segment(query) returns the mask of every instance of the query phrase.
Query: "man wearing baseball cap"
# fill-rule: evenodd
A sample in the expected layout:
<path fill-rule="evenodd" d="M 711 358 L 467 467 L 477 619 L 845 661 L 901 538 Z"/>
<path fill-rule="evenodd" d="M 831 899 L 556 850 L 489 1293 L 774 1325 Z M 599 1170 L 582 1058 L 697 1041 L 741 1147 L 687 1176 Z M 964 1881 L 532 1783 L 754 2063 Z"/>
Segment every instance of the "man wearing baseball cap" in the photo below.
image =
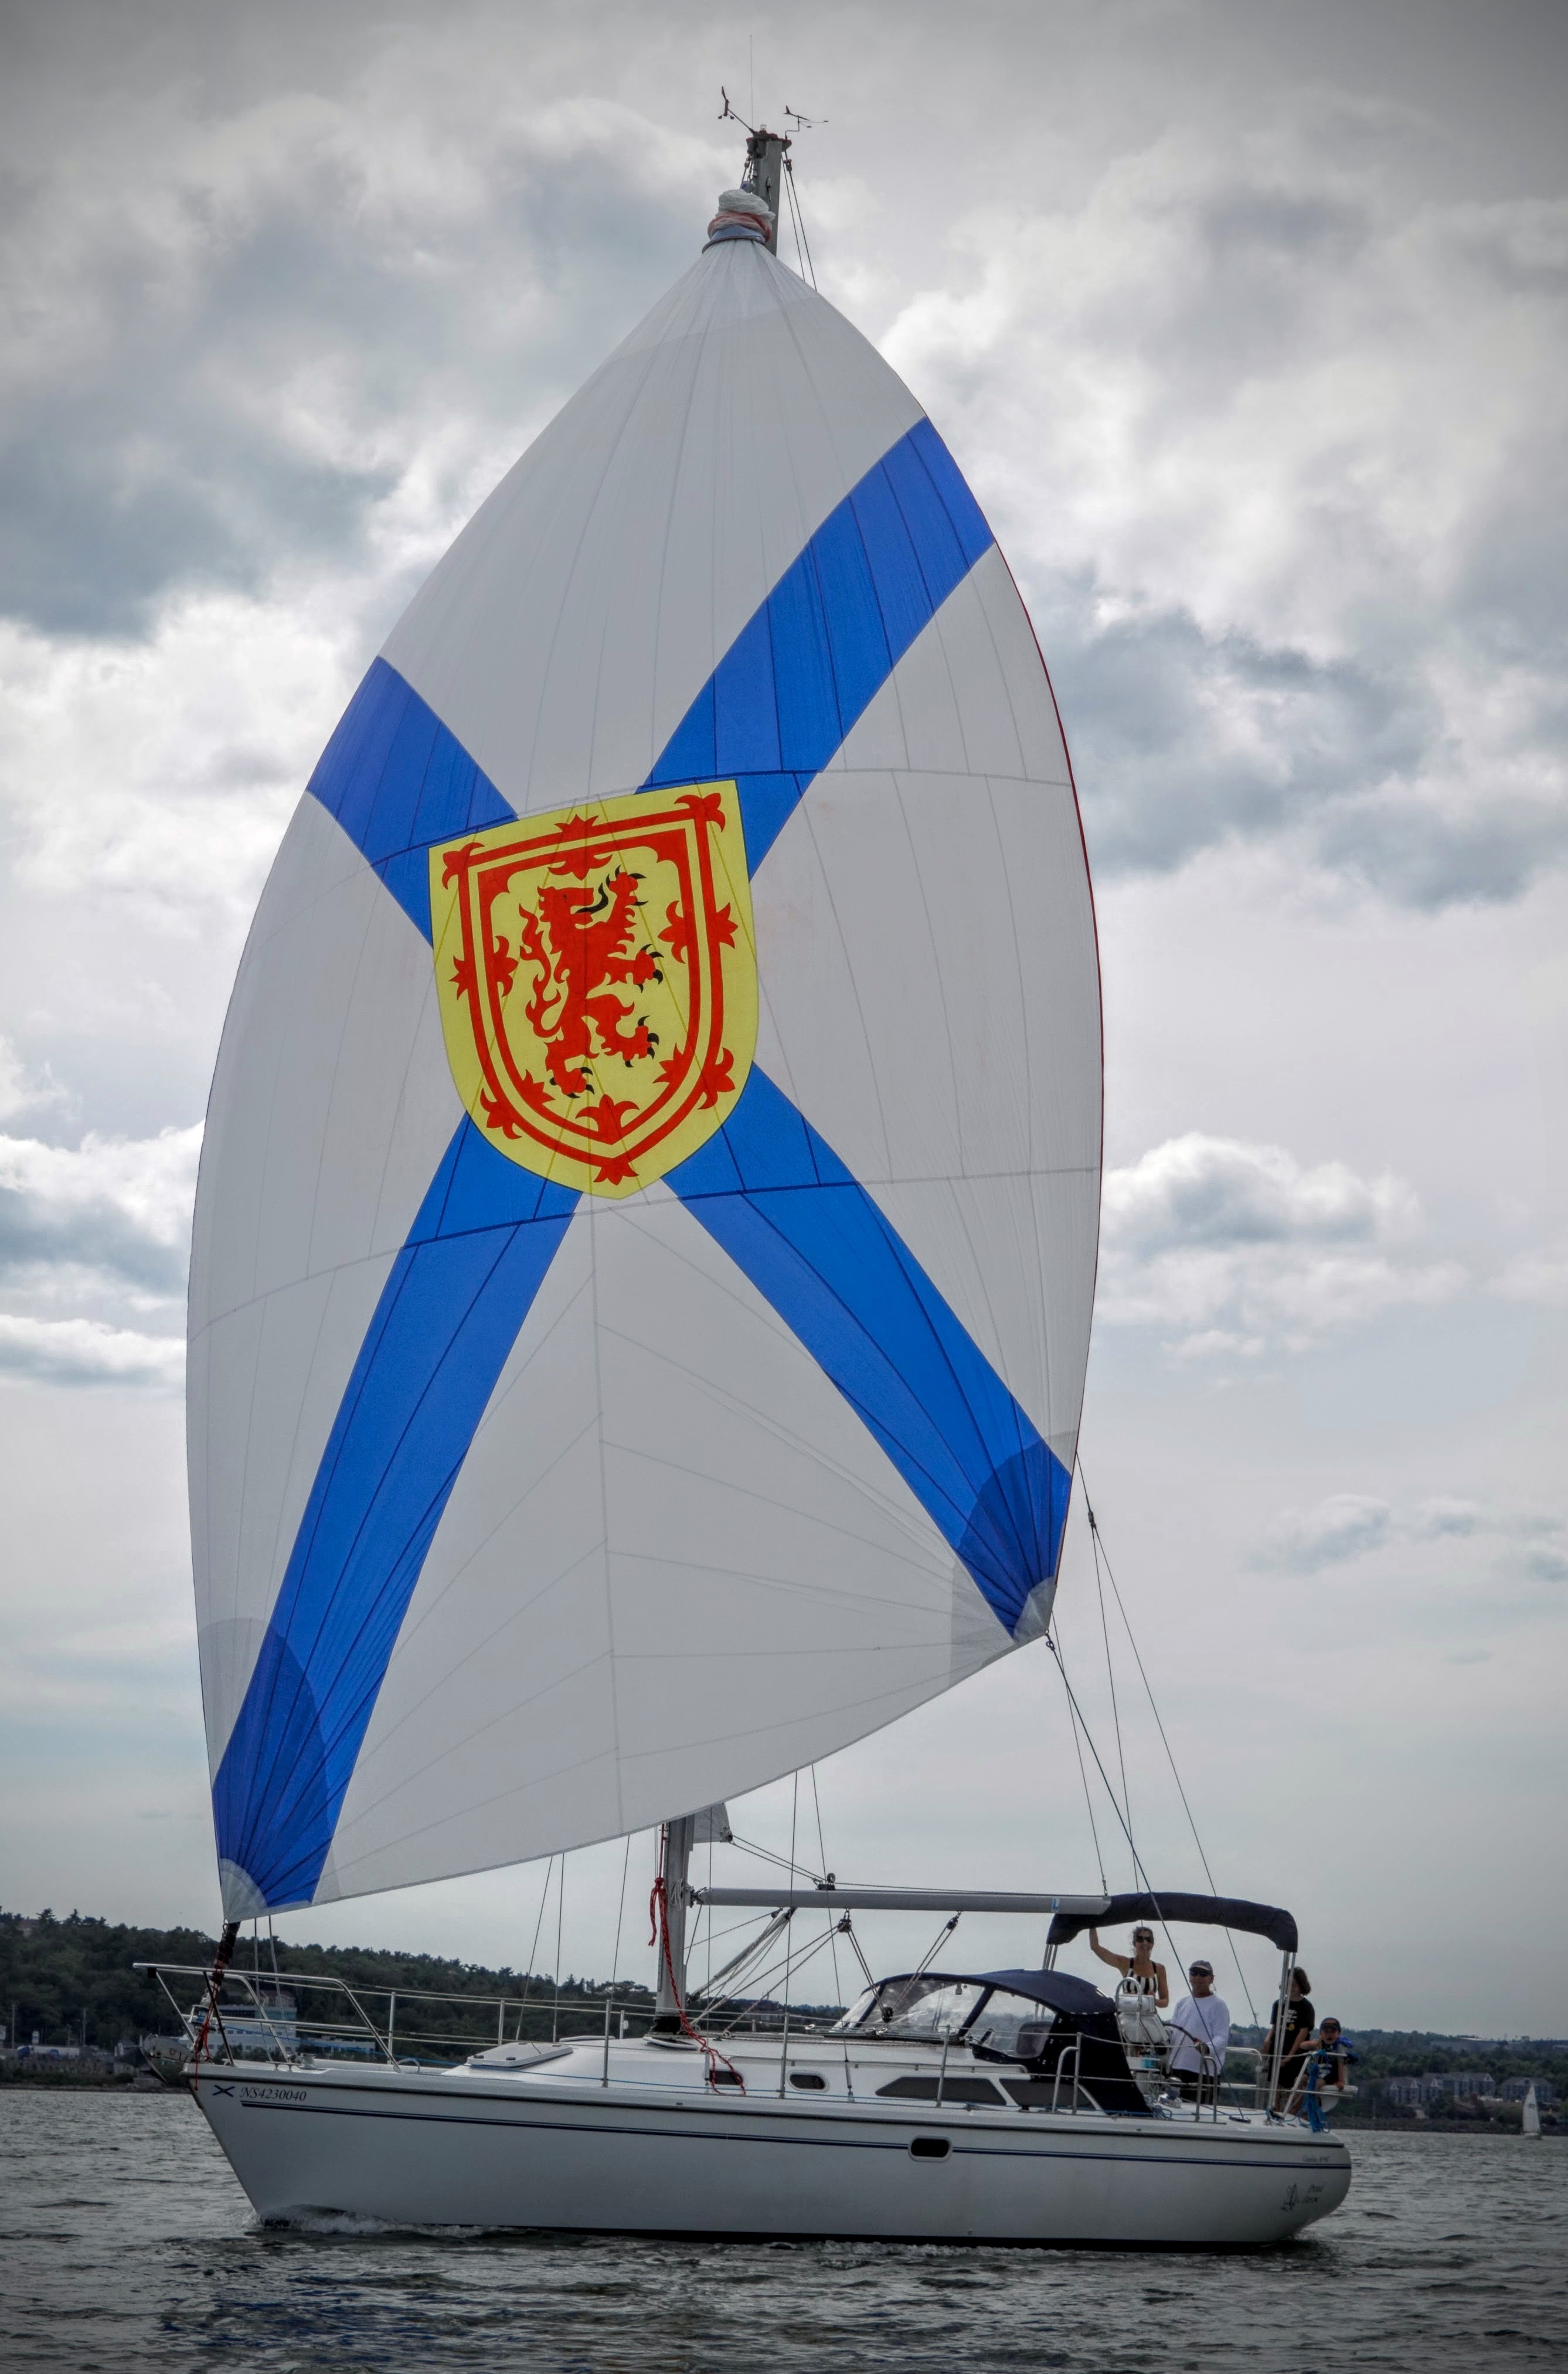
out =
<path fill-rule="evenodd" d="M 1229 2035 L 1229 2014 L 1227 2004 L 1213 1992 L 1213 1969 L 1207 1959 L 1198 1958 L 1188 1966 L 1189 1993 L 1177 2003 L 1169 2019 L 1173 2040 L 1167 2067 L 1179 2081 L 1183 2094 L 1189 2098 L 1199 2094 L 1201 2084 L 1211 2089 L 1223 2070 Z"/>

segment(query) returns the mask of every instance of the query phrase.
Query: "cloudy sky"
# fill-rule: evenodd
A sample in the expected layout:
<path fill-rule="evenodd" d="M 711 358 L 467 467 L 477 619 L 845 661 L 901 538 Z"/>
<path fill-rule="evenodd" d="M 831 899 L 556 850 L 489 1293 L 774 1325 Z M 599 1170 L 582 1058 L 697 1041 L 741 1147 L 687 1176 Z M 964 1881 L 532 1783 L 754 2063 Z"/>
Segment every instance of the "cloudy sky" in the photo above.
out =
<path fill-rule="evenodd" d="M 1564 648 L 1568 17 L 1543 0 L 1104 0 L 1104 5 L 778 6 L 754 21 L 703 6 L 248 6 L 11 1 L 3 10 L 0 405 L 0 1362 L 6 1905 L 216 1919 L 186 1549 L 181 1401 L 183 1269 L 207 1078 L 243 933 L 286 818 L 351 688 L 414 587 L 507 464 L 687 263 L 737 159 L 717 97 L 821 117 L 796 154 L 819 280 L 911 382 L 987 506 L 1036 617 L 1074 752 L 1097 891 L 1107 1009 L 1107 1170 L 1101 1288 L 1082 1454 L 1112 1563 L 1220 1886 L 1294 1907 L 1318 1991 L 1353 2021 L 1561 2034 L 1562 1750 L 1568 1559 L 1568 648 Z M 1070 1888 L 1129 1879 L 1104 1791 L 1092 1832 L 1058 1681 L 1036 1650 L 820 1770 L 828 1860 L 862 1876 Z M 543 1875 L 535 1869 L 292 1918 L 280 1931 L 527 1961 Z M 1203 1883 L 1110 1598 L 1134 1828 L 1164 1885 Z M 1062 1645 L 1106 1755 L 1114 1751 L 1094 1570 L 1077 1534 L 1059 1604 Z M 608 1969 L 623 1859 L 601 1849 L 569 1867 L 563 1957 Z M 783 1841 L 789 1787 L 734 1811 L 748 1835 Z M 976 1923 L 974 1952 L 1000 1961 L 1039 1939 Z"/>

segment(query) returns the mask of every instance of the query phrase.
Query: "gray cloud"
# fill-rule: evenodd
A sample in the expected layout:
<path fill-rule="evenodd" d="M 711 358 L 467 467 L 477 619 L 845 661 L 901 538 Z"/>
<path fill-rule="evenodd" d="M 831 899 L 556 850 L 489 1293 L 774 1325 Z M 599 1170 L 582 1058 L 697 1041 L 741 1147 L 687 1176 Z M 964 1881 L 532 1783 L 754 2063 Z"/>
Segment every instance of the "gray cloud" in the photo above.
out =
<path fill-rule="evenodd" d="M 1568 802 L 1550 786 L 1491 785 L 1480 798 L 1450 807 L 1429 794 L 1427 777 L 1448 733 L 1440 705 L 1419 668 L 1375 657 L 1322 661 L 1292 645 L 1269 646 L 1238 632 L 1211 638 L 1188 612 L 1161 613 L 1085 634 L 1094 601 L 1076 584 L 1036 600 L 1037 620 L 1071 740 L 1092 862 L 1100 876 L 1172 872 L 1205 850 L 1229 841 L 1294 838 L 1316 865 L 1418 910 L 1513 900 L 1568 857 Z M 1568 750 L 1568 701 L 1554 698 L 1533 720 L 1533 738 Z M 1494 617 L 1491 631 L 1504 640 L 1509 629 Z"/>
<path fill-rule="evenodd" d="M 144 633 L 170 593 L 211 585 L 256 592 L 277 570 L 362 558 L 370 520 L 409 475 L 467 477 L 478 451 L 497 444 L 497 468 L 691 254 L 695 194 L 669 185 L 695 162 L 628 139 L 623 111 L 583 105 L 576 122 L 486 125 L 476 155 L 461 123 L 421 123 L 412 91 L 386 122 L 318 97 L 276 110 L 177 116 L 164 155 L 119 147 L 83 169 L 63 223 L 60 171 L 31 175 L 9 233 L 10 276 L 25 291 L 0 394 L 0 609 L 49 634 Z M 422 140 L 435 156 L 399 153 Z"/>
<path fill-rule="evenodd" d="M 1457 1265 L 1428 1259 L 1421 1242 L 1422 1211 L 1411 1190 L 1393 1176 L 1366 1179 L 1341 1162 L 1305 1165 L 1286 1149 L 1191 1134 L 1166 1142 L 1105 1176 L 1098 1314 L 1105 1324 L 1154 1327 L 1182 1357 L 1255 1358 L 1269 1350 L 1299 1350 L 1340 1332 L 1366 1325 L 1395 1306 L 1437 1304 L 1451 1298 L 1465 1281 Z"/>
<path fill-rule="evenodd" d="M 0 1377 L 24 1382 L 79 1387 L 116 1386 L 172 1388 L 183 1381 L 185 1345 L 179 1335 L 157 1336 L 82 1318 L 54 1321 L 0 1313 Z"/>
<path fill-rule="evenodd" d="M 183 1282 L 185 1261 L 181 1249 L 154 1240 L 125 1210 L 104 1198 L 64 1207 L 34 1195 L 0 1186 L 0 1284 L 35 1278 L 41 1271 L 80 1269 L 105 1275 L 133 1287 L 159 1296 L 178 1295 Z"/>
<path fill-rule="evenodd" d="M 1336 1495 L 1310 1511 L 1287 1511 L 1277 1520 L 1257 1553 L 1255 1563 L 1299 1574 L 1315 1573 L 1328 1566 L 1359 1557 L 1384 1546 L 1393 1533 L 1393 1512 L 1386 1502 L 1363 1495 Z"/>
<path fill-rule="evenodd" d="M 1102 875 L 1170 871 L 1216 842 L 1313 827 L 1321 851 L 1384 885 L 1410 872 L 1410 852 L 1375 796 L 1420 769 L 1440 719 L 1425 688 L 1352 659 L 1321 661 L 1291 645 L 1269 645 L 1238 631 L 1211 637 L 1188 610 L 1165 611 L 1085 632 L 1096 610 L 1095 590 L 1077 580 L 1036 600 L 1037 621 L 1070 729 L 1094 866 Z M 1512 895 L 1521 881 L 1516 854 L 1507 833 L 1500 832 L 1492 878 L 1501 895 Z M 1472 870 L 1464 876 L 1468 891 L 1486 876 Z M 1568 839 L 1568 817 L 1553 828 Z"/>
<path fill-rule="evenodd" d="M 1284 1510 L 1266 1531 L 1252 1555 L 1255 1567 L 1300 1574 L 1316 1573 L 1398 1545 L 1438 1546 L 1479 1542 L 1523 1580 L 1553 1584 L 1568 1580 L 1568 1525 L 1562 1518 L 1535 1510 L 1437 1498 L 1399 1511 L 1375 1497 L 1346 1493 L 1332 1496 L 1308 1510 Z"/>
<path fill-rule="evenodd" d="M 1510 900 L 1568 859 L 1568 673 L 1561 641 L 1561 586 L 1568 570 L 1568 452 L 1557 392 L 1568 365 L 1568 206 L 1532 198 L 1480 205 L 1401 188 L 1400 164 L 1432 130 L 1384 110 L 1370 147 L 1366 109 L 1322 90 L 1279 104 L 1222 159 L 1181 124 L 1136 157 L 1117 159 L 1071 207 L 977 209 L 957 238 L 971 270 L 911 298 L 893 332 L 892 349 L 965 455 L 978 454 L 983 489 L 1017 558 L 1056 679 L 1082 789 L 1092 858 L 1102 875 L 1166 873 L 1226 842 L 1272 840 L 1308 865 L 1419 909 Z"/>
<path fill-rule="evenodd" d="M 187 1263 L 190 1212 L 201 1130 L 194 1127 L 140 1141 L 88 1136 L 77 1148 L 54 1146 L 37 1139 L 0 1137 L 0 1286 L 11 1299 L 32 1307 L 0 1312 L 0 1373 L 64 1384 L 169 1384 L 181 1373 L 181 1296 Z M 114 1323 L 105 1311 L 152 1321 L 152 1331 Z"/>
<path fill-rule="evenodd" d="M 164 405 L 164 389 L 153 379 L 134 407 L 92 390 L 12 417 L 0 465 L 0 610 L 50 634 L 136 633 L 149 626 L 158 602 L 172 589 L 213 583 L 254 590 L 284 556 L 299 559 L 357 541 L 367 504 L 391 486 L 390 474 L 313 466 L 259 430 L 252 436 L 185 403 Z"/>
<path fill-rule="evenodd" d="M 1445 191 L 1439 122 L 1367 78 L 1350 21 L 1334 21 L 1302 80 L 1236 107 L 1187 69 L 1129 59 L 1127 129 L 1083 116 L 1084 159 L 1063 188 L 996 171 L 967 221 L 930 224 L 912 245 L 875 189 L 891 159 L 869 119 L 849 146 L 871 184 L 821 182 L 818 224 L 828 284 L 868 325 L 891 322 L 890 349 L 988 494 L 1037 614 L 1078 763 L 1094 861 L 1103 875 L 1168 872 L 1231 840 L 1281 842 L 1306 864 L 1417 908 L 1512 899 L 1568 857 L 1568 683 L 1557 623 L 1568 554 L 1568 483 L 1557 394 L 1568 359 L 1568 213 L 1552 200 Z M 326 19 L 279 2 L 269 42 L 179 0 L 161 0 L 136 26 L 69 4 L 29 29 L 22 54 L 39 122 L 13 102 L 7 276 L 17 290 L 0 392 L 0 610 L 55 636 L 151 634 L 173 595 L 362 575 L 368 612 L 384 618 L 508 459 L 685 263 L 724 142 L 660 127 L 671 40 L 688 64 L 724 48 L 698 8 L 672 5 L 656 41 L 634 10 L 466 6 L 387 29 L 350 5 Z M 951 207 L 977 138 L 976 59 L 932 9 L 906 12 L 951 116 Z M 988 55 L 1030 73 L 1047 35 L 1008 8 L 986 16 Z M 1478 60 L 1445 97 L 1467 122 L 1491 85 Z M 1211 0 L 1198 15 L 1214 39 L 1235 13 Z M 1074 77 L 1092 53 L 1069 42 L 1054 67 Z"/>

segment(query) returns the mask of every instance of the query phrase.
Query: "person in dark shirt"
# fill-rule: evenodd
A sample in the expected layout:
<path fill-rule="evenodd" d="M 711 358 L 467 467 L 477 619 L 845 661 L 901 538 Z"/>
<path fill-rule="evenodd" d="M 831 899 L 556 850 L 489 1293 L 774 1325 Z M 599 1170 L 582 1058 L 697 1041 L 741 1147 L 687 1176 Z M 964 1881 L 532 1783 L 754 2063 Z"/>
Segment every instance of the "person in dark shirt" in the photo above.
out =
<path fill-rule="evenodd" d="M 1349 2083 L 1349 2062 L 1355 2057 L 1336 2018 L 1325 2016 L 1316 2034 L 1308 2037 L 1298 2067 L 1298 2079 L 1287 2103 L 1291 2113 L 1297 2111 L 1312 2082 L 1310 2073 L 1316 2061 L 1317 2072 L 1316 2086 L 1319 2095 L 1328 2089 L 1343 2089 Z"/>
<path fill-rule="evenodd" d="M 1273 2105 L 1278 2109 L 1281 2098 L 1288 2098 L 1302 2072 L 1308 2044 L 1316 2025 L 1316 2011 L 1309 1995 L 1310 1980 L 1305 1969 L 1297 1965 L 1292 1974 L 1290 2000 L 1284 2024 L 1284 2039 L 1279 2087 Z M 1263 2047 L 1260 2067 L 1265 2074 L 1271 2067 L 1281 2008 L 1277 1999 L 1270 2010 L 1270 2025 Z"/>

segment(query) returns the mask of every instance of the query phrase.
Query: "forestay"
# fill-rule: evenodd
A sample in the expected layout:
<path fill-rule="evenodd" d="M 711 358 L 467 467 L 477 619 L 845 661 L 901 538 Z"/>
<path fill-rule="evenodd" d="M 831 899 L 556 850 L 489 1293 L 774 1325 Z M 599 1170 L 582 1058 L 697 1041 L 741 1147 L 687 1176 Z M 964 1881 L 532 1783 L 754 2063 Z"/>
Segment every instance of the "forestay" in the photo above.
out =
<path fill-rule="evenodd" d="M 830 306 L 752 241 L 714 245 L 532 446 L 435 569 L 360 685 L 289 826 L 244 953 L 216 1065 L 197 1203 L 191 1299 L 190 1449 L 195 1582 L 218 1847 L 230 1917 L 427 1880 L 619 1834 L 753 1787 L 876 1729 L 1040 1631 L 1054 1591 L 1082 1395 L 1097 1241 L 1101 1060 L 1094 919 L 1076 806 L 1050 689 L 1011 574 L 951 456 L 900 380 Z"/>

